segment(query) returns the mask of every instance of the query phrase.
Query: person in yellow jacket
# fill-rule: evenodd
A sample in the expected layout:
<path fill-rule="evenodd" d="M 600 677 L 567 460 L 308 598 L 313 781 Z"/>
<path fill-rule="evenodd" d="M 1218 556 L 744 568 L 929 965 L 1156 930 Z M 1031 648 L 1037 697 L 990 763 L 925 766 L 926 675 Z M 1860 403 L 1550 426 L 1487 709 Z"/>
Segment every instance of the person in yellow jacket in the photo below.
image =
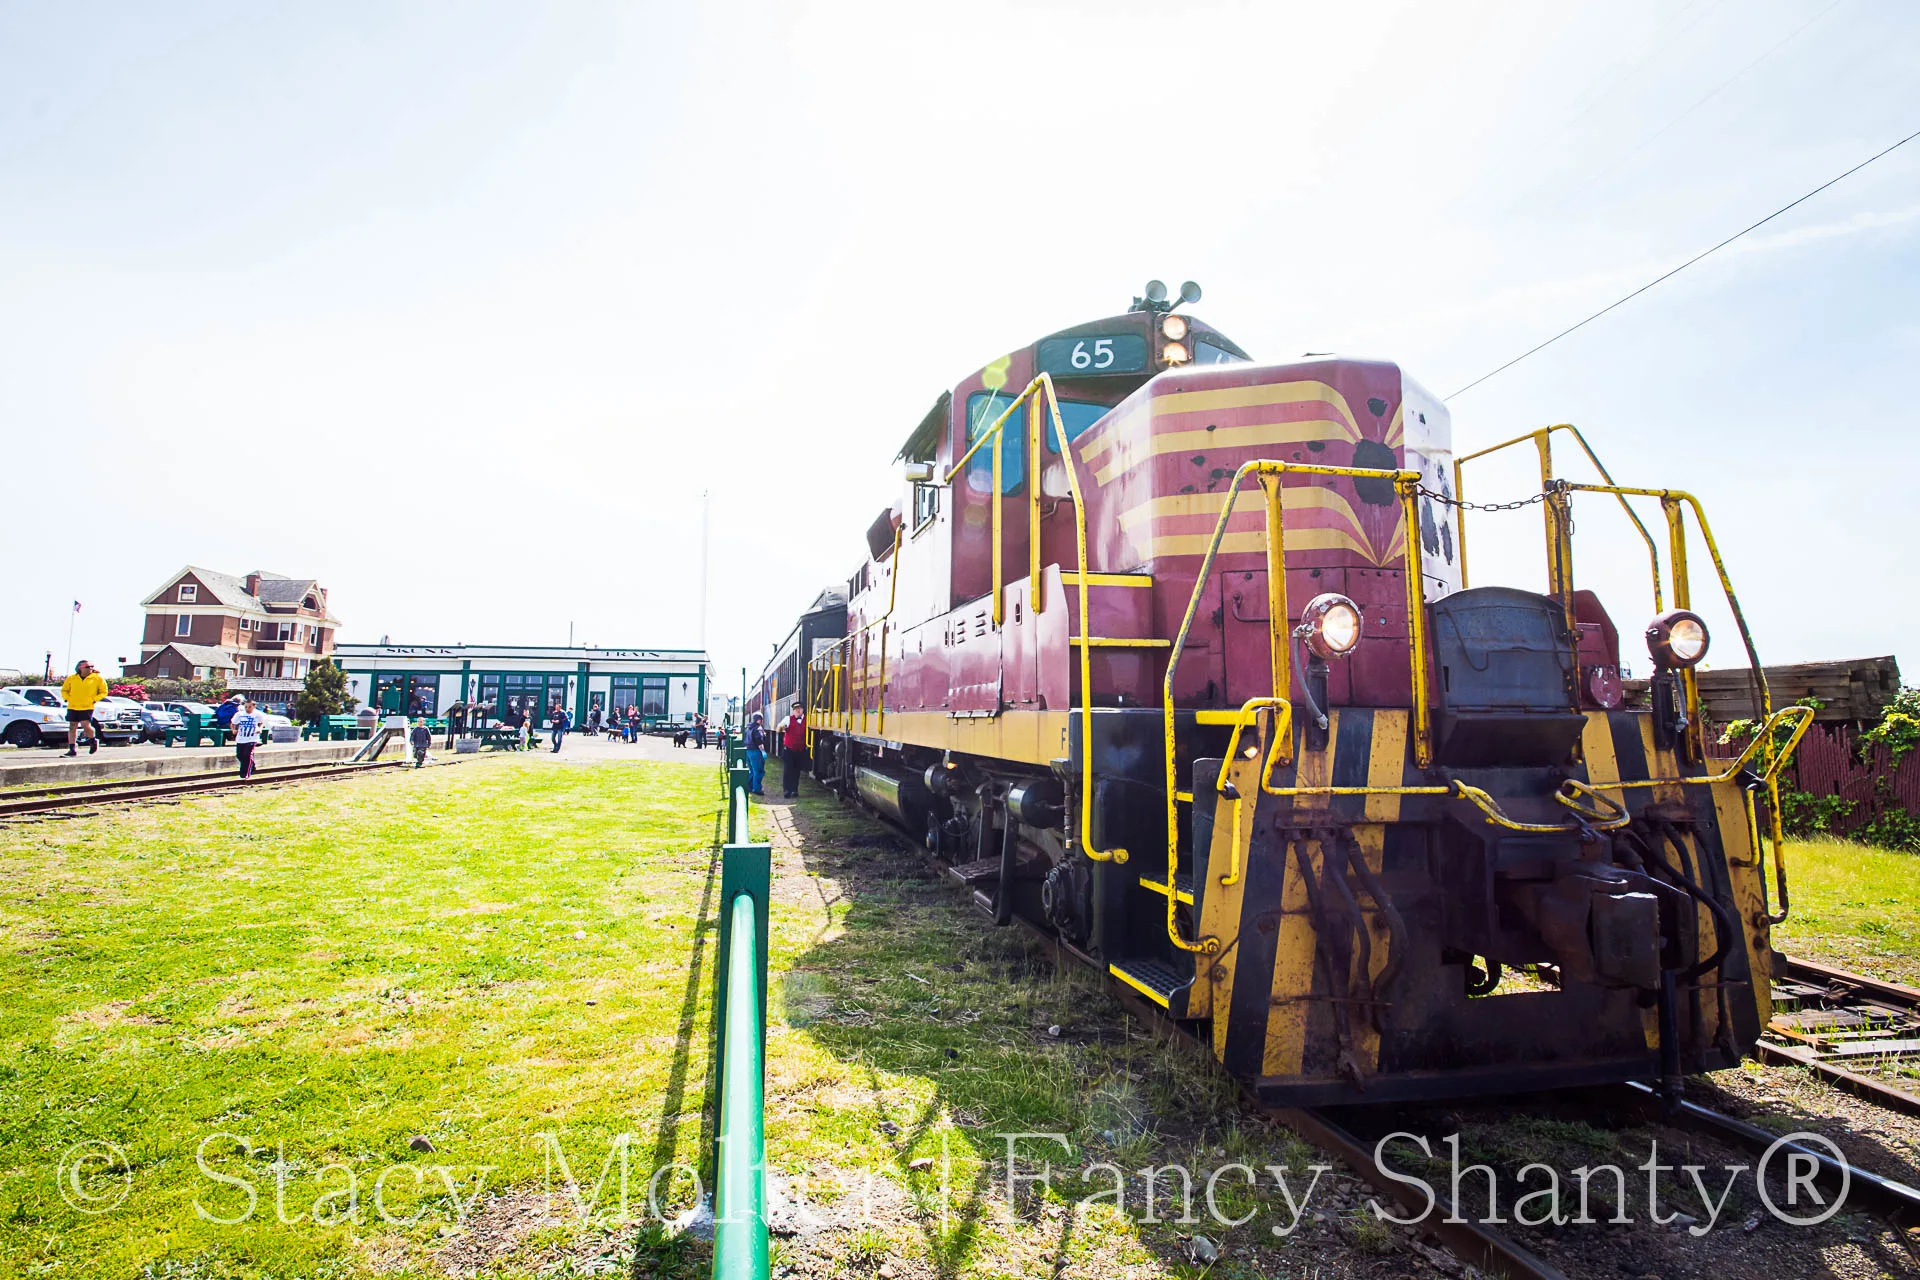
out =
<path fill-rule="evenodd" d="M 77 664 L 75 673 L 66 677 L 61 686 L 61 696 L 67 711 L 69 744 L 68 757 L 77 756 L 77 739 L 83 735 L 89 740 L 89 754 L 97 752 L 99 745 L 99 733 L 93 722 L 93 709 L 100 700 L 108 696 L 108 685 L 89 661 L 83 659 Z"/>

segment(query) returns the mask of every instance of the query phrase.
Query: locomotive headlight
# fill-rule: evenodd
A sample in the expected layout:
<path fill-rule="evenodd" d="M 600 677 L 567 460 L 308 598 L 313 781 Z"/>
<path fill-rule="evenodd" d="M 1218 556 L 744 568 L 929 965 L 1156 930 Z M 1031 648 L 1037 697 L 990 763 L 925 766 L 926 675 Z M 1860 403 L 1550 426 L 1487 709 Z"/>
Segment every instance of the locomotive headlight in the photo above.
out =
<path fill-rule="evenodd" d="M 1303 638 L 1310 651 L 1322 658 L 1344 657 L 1356 647 L 1361 635 L 1361 621 L 1359 609 L 1353 601 L 1338 593 L 1324 593 L 1313 598 L 1306 606 L 1296 633 Z"/>
<path fill-rule="evenodd" d="M 1173 341 L 1183 340 L 1188 334 L 1188 325 L 1186 319 L 1180 315 L 1169 314 L 1162 321 L 1161 326 L 1164 337 Z"/>
<path fill-rule="evenodd" d="M 1187 362 L 1190 358 L 1187 348 L 1180 342 L 1169 342 L 1162 348 L 1162 357 L 1165 362 L 1170 365 L 1178 364 Z"/>
<path fill-rule="evenodd" d="M 1691 668 L 1703 659 L 1709 648 L 1709 634 L 1704 622 L 1698 615 L 1686 610 L 1675 610 L 1656 618 L 1645 632 L 1650 654 L 1656 666 L 1666 668 Z"/>

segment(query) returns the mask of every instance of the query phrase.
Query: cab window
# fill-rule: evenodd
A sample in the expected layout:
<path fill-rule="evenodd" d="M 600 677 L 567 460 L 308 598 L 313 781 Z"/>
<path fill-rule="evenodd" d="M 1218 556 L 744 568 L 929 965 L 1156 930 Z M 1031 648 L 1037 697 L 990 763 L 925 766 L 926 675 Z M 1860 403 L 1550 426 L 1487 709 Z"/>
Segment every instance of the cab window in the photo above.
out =
<path fill-rule="evenodd" d="M 1023 408 L 1002 426 L 1002 492 L 1010 494 L 1018 490 L 1024 482 L 1026 434 Z M 970 447 L 1015 400 L 1007 392 L 975 392 L 967 401 L 967 442 Z M 1058 401 L 1061 422 L 1069 441 L 1075 440 L 1111 409 L 1109 405 L 1062 399 Z M 991 488 L 993 444 L 984 445 L 968 464 L 969 487 L 983 493 Z M 1043 412 L 1046 429 L 1046 451 L 1059 453 L 1059 440 L 1049 413 Z"/>

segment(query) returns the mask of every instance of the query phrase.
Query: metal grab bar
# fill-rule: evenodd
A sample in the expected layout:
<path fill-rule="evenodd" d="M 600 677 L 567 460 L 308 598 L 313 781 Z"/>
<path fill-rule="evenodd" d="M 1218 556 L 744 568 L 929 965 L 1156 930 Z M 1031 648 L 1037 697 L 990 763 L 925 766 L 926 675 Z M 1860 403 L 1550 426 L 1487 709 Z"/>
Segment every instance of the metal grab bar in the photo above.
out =
<path fill-rule="evenodd" d="M 993 481 L 994 495 L 992 532 L 993 618 L 996 627 L 1003 621 L 1002 510 L 1006 495 L 1002 492 L 1000 464 L 1002 427 L 1017 407 L 1028 404 L 1029 462 L 1027 479 L 1029 499 L 1029 602 L 1035 613 L 1043 611 L 1044 590 L 1039 578 L 1039 413 L 1042 402 L 1050 414 L 1073 500 L 1075 522 L 1079 616 L 1080 713 L 1082 736 L 1082 777 L 1079 802 L 1079 847 L 1092 860 L 1125 864 L 1130 857 L 1126 848 L 1099 849 L 1092 838 L 1091 815 L 1093 800 L 1093 731 L 1091 715 L 1091 655 L 1088 548 L 1085 506 L 1073 444 L 1064 427 L 1050 374 L 1042 373 L 1033 379 L 947 472 L 940 483 L 950 487 L 953 479 L 987 441 L 995 440 Z"/>
<path fill-rule="evenodd" d="M 1268 570 L 1270 650 L 1274 683 L 1270 702 L 1284 702 L 1291 693 L 1292 672 L 1285 656 L 1288 616 L 1285 583 L 1285 553 L 1281 487 L 1287 473 L 1392 481 L 1401 503 L 1405 532 L 1404 572 L 1410 645 L 1410 683 L 1415 761 L 1423 768 L 1432 763 L 1431 716 L 1427 693 L 1427 657 L 1419 523 L 1415 501 L 1420 479 L 1419 472 L 1251 460 L 1238 467 L 1231 481 L 1168 660 L 1163 685 L 1164 764 L 1166 773 L 1167 883 L 1173 884 L 1178 864 L 1178 837 L 1174 680 L 1179 661 L 1246 477 L 1258 477 L 1265 498 L 1263 524 Z M 1177 949 L 1210 955 L 1220 949 L 1219 938 L 1204 937 L 1190 943 L 1178 933 L 1175 897 L 1170 893 L 1167 920 L 1169 939 Z M 1269 791 L 1274 764 L 1292 760 L 1291 707 L 1289 702 L 1285 742 L 1276 734 L 1263 769 L 1262 789 Z"/>
<path fill-rule="evenodd" d="M 1253 723 L 1260 710 L 1271 708 L 1278 711 L 1273 732 L 1268 739 L 1267 757 L 1260 775 L 1263 787 L 1270 778 L 1277 744 L 1283 737 L 1290 742 L 1292 710 L 1290 702 L 1283 698 L 1253 698 L 1244 703 L 1235 717 L 1216 787 L 1216 794 L 1225 798 L 1229 793 L 1228 768 L 1237 757 L 1239 740 L 1243 729 Z M 1223 887 L 1238 883 L 1241 874 L 1240 845 L 1243 807 L 1246 798 L 1236 792 L 1230 797 L 1235 801 L 1229 871 L 1218 881 Z"/>

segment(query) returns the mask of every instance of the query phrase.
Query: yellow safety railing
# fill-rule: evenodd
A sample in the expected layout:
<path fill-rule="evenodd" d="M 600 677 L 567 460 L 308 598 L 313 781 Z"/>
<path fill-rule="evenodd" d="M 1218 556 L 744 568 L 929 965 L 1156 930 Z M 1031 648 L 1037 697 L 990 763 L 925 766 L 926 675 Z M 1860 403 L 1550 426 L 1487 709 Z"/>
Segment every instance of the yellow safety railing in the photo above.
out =
<path fill-rule="evenodd" d="M 1637 496 L 1659 500 L 1668 528 L 1668 553 L 1675 609 L 1691 609 L 1685 509 L 1692 510 L 1748 659 L 1762 729 L 1742 755 L 1743 762 L 1763 752 L 1769 764 L 1761 778 L 1767 792 L 1775 877 L 1782 908 L 1774 919 L 1784 920 L 1788 892 L 1785 877 L 1785 845 L 1777 776 L 1804 734 L 1811 713 L 1801 720 L 1784 746 L 1775 746 L 1772 730 L 1781 718 L 1774 711 L 1763 667 L 1721 553 L 1698 498 L 1683 490 L 1618 486 L 1576 427 L 1557 423 L 1462 457 L 1454 463 L 1456 520 L 1463 588 L 1466 584 L 1467 546 L 1462 468 L 1465 463 L 1532 440 L 1540 458 L 1550 594 L 1561 600 L 1570 629 L 1574 626 L 1570 499 L 1576 493 L 1610 494 L 1616 498 L 1648 545 L 1656 615 L 1664 610 L 1657 544 L 1627 499 Z M 1553 475 L 1551 435 L 1559 430 L 1571 434 L 1605 482 L 1598 485 L 1560 480 Z M 1687 719 L 1686 752 L 1693 760 L 1705 759 L 1705 738 L 1695 671 L 1684 667 L 1679 673 Z M 1657 779 L 1628 785 L 1680 785 L 1731 780 L 1739 766 L 1713 778 Z M 1749 831 L 1754 859 L 1764 862 L 1749 795 Z"/>
<path fill-rule="evenodd" d="M 903 529 L 896 528 L 892 550 L 889 554 L 890 571 L 888 604 L 884 613 L 836 642 L 809 660 L 808 739 L 810 752 L 816 711 L 826 714 L 829 727 L 845 730 L 852 728 L 852 707 L 841 707 L 842 675 L 855 642 L 865 640 L 876 627 L 881 629 L 880 656 L 877 688 L 867 677 L 871 641 L 861 651 L 861 731 L 867 727 L 870 693 L 877 705 L 874 709 L 877 716 L 876 732 L 884 732 L 884 695 L 889 623 L 897 602 L 897 588 L 900 575 L 899 556 Z M 815 674 L 830 677 L 831 707 L 819 706 L 812 694 L 812 678 Z"/>
<path fill-rule="evenodd" d="M 1029 593 L 1032 610 L 1042 611 L 1044 593 L 1040 579 L 1039 441 L 1041 405 L 1049 412 L 1073 499 L 1075 518 L 1079 620 L 1080 690 L 1079 703 L 1082 737 L 1082 780 L 1078 819 L 1080 848 L 1092 860 L 1125 863 L 1129 857 L 1127 849 L 1099 850 L 1092 837 L 1093 733 L 1091 710 L 1091 655 L 1095 639 L 1089 636 L 1089 589 L 1088 542 L 1085 507 L 1073 445 L 1064 427 L 1050 374 L 1042 373 L 1032 380 L 945 474 L 941 483 L 949 485 L 982 446 L 992 442 L 994 500 L 992 522 L 993 619 L 997 626 L 1003 619 L 1002 513 L 1005 497 L 1001 483 L 1003 426 L 1015 410 L 1026 404 L 1028 444 Z"/>
<path fill-rule="evenodd" d="M 1241 464 L 1232 479 L 1196 579 L 1194 589 L 1169 655 L 1163 686 L 1168 898 L 1167 927 L 1170 940 L 1180 950 L 1210 954 L 1220 950 L 1219 939 L 1208 936 L 1190 942 L 1179 934 L 1176 895 L 1172 890 L 1179 865 L 1178 802 L 1191 794 L 1177 791 L 1174 686 L 1177 666 L 1246 477 L 1256 476 L 1264 491 L 1264 527 L 1269 599 L 1269 634 L 1274 688 L 1269 699 L 1255 699 L 1243 706 L 1230 739 L 1230 750 L 1236 748 L 1241 725 L 1262 706 L 1287 707 L 1283 725 L 1278 724 L 1262 772 L 1262 790 L 1269 790 L 1274 765 L 1292 760 L 1291 665 L 1289 621 L 1285 575 L 1285 537 L 1281 487 L 1287 474 L 1390 480 L 1400 501 L 1405 529 L 1405 580 L 1410 647 L 1410 682 L 1415 762 L 1425 768 L 1432 760 L 1431 714 L 1427 690 L 1427 652 L 1417 500 L 1420 478 L 1418 471 L 1370 469 L 1254 460 Z M 1237 845 L 1239 812 L 1236 804 L 1236 852 L 1230 875 L 1239 876 Z"/>
<path fill-rule="evenodd" d="M 1463 590 L 1468 584 L 1466 550 L 1465 518 L 1468 507 L 1464 492 L 1464 464 L 1531 440 L 1535 443 L 1540 461 L 1542 492 L 1550 500 L 1555 485 L 1550 438 L 1554 432 L 1570 433 L 1607 486 L 1616 482 L 1575 425 L 1569 423 L 1551 425 L 1454 459 L 1453 468 L 1456 533 Z M 1548 570 L 1550 583 L 1571 579 L 1570 523 L 1563 510 L 1548 510 Z M 1650 560 L 1655 615 L 1663 611 L 1658 549 L 1652 535 L 1623 496 L 1619 503 L 1646 545 Z M 1564 556 L 1558 553 L 1563 539 L 1569 541 Z"/>

